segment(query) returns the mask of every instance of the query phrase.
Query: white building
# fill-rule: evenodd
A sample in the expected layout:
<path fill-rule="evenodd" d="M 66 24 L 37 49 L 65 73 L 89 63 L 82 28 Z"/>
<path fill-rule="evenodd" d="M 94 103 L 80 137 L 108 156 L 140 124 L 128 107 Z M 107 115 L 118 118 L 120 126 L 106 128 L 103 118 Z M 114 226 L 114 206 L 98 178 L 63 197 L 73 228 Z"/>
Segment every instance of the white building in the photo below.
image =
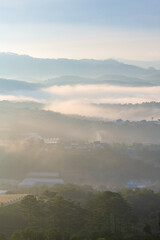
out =
<path fill-rule="evenodd" d="M 27 178 L 26 178 L 21 182 L 20 182 L 18 186 L 21 187 L 31 187 L 39 185 L 43 185 L 52 186 L 56 184 L 64 184 L 64 180 L 60 178 L 59 177 L 59 173 L 45 172 L 31 172 L 27 174 Z"/>

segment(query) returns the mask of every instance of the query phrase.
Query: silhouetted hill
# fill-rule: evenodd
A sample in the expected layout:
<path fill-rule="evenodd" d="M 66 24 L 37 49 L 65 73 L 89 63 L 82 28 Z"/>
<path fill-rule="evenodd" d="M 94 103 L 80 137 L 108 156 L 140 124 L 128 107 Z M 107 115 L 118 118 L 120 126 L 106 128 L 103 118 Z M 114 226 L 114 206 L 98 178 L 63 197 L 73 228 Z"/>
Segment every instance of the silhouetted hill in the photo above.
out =
<path fill-rule="evenodd" d="M 70 75 L 66 76 L 62 76 L 50 79 L 44 82 L 44 83 L 46 86 L 59 85 L 67 85 L 86 84 L 106 84 L 124 86 L 156 86 L 160 85 L 160 81 L 158 80 L 154 80 L 144 79 L 133 77 L 128 77 L 123 75 L 113 74 L 115 75 L 107 74 L 109 75 L 105 75 L 98 77 L 92 78 L 94 77 L 86 77 L 72 76 Z"/>
<path fill-rule="evenodd" d="M 22 81 L 12 80 L 4 79 L 0 79 L 0 93 L 10 93 L 14 91 L 15 92 L 23 90 L 26 91 L 32 91 L 37 89 L 41 86 L 40 84 L 30 83 Z"/>
<path fill-rule="evenodd" d="M 160 80 L 160 71 L 153 68 L 146 69 L 142 68 L 132 65 L 125 64 L 111 59 L 107 60 L 100 60 L 84 59 L 80 60 L 64 59 L 47 59 L 35 58 L 28 56 L 24 55 L 20 55 L 8 53 L 0 53 L 0 78 L 11 78 L 20 80 L 33 81 L 47 80 L 49 78 L 53 78 L 65 75 L 68 75 L 89 78 L 97 78 L 95 77 L 114 75 L 118 78 L 118 75 L 124 76 L 126 82 L 126 78 L 136 78 L 144 80 L 155 83 Z"/>
<path fill-rule="evenodd" d="M 160 70 L 160 60 L 154 61 L 145 61 L 135 60 L 119 59 L 119 61 L 124 63 L 127 64 L 134 65 L 144 68 L 155 68 Z"/>

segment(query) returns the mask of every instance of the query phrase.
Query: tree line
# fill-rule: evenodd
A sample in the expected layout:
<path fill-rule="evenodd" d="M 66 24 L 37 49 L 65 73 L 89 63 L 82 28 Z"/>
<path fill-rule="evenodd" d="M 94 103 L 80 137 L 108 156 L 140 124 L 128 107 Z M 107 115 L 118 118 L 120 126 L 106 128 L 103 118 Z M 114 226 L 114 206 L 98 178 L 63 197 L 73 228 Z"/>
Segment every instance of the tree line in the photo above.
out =
<path fill-rule="evenodd" d="M 109 191 L 101 192 L 96 192 L 90 188 L 75 186 L 77 185 L 65 185 L 60 187 L 49 189 L 47 189 L 38 195 L 27 195 L 20 203 L 6 207 L 0 207 L 0 240 L 76 240 L 95 240 L 99 239 L 110 240 L 153 240 L 160 239 L 160 194 L 146 189 L 142 190 L 136 189 L 135 190 L 125 189 L 120 192 L 113 192 Z M 76 200 L 80 197 L 80 201 Z"/>

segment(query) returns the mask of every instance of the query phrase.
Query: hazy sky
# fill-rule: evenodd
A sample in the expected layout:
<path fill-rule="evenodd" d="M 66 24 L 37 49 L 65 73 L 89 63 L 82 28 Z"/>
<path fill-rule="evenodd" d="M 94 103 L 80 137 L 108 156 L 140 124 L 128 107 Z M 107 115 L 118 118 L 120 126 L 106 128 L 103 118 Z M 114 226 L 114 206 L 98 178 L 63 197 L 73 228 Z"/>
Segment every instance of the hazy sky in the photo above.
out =
<path fill-rule="evenodd" d="M 139 60 L 160 60 L 160 0 L 0 0 L 0 52 L 14 52 L 22 54 L 27 54 L 38 57 L 69 58 L 96 58 L 100 59 L 111 58 L 123 58 Z"/>

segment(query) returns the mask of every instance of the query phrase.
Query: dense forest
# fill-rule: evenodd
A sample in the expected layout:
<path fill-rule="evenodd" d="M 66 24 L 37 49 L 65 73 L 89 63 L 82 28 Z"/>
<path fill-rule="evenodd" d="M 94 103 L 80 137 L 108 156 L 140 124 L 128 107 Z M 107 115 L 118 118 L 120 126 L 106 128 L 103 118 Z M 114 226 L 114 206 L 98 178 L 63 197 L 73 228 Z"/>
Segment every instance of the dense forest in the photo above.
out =
<path fill-rule="evenodd" d="M 144 189 L 143 190 L 137 189 L 133 190 L 129 189 L 124 189 L 118 192 L 113 192 L 109 191 L 101 192 L 94 190 L 89 186 L 81 186 L 70 184 L 65 185 L 56 185 L 51 188 L 44 187 L 28 189 L 29 194 L 25 197 L 19 203 L 8 206 L 1 206 L 0 211 L 0 239 L 3 240 L 7 239 L 14 240 L 69 240 L 67 239 L 78 240 L 87 239 L 94 240 L 98 239 L 115 240 L 144 240 L 160 239 L 160 204 L 160 193 L 156 193 L 150 190 Z"/>

